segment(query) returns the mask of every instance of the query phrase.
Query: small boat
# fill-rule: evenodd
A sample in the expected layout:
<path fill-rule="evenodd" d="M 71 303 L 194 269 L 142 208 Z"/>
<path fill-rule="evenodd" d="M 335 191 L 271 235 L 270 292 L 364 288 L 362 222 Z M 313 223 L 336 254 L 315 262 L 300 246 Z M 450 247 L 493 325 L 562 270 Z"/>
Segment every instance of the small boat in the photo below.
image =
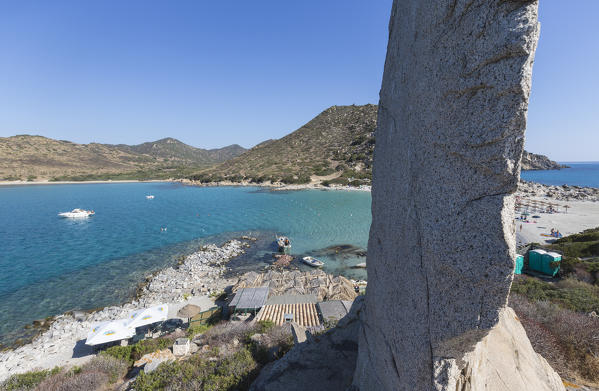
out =
<path fill-rule="evenodd" d="M 146 195 L 146 199 L 153 199 L 156 197 L 153 195 Z"/>
<path fill-rule="evenodd" d="M 303 263 L 304 263 L 312 267 L 320 267 L 324 266 L 324 262 L 321 261 L 313 257 L 309 256 L 302 258 Z"/>
<path fill-rule="evenodd" d="M 354 266 L 354 268 L 365 268 L 367 267 L 365 262 L 361 263 L 359 263 Z"/>
<path fill-rule="evenodd" d="M 285 236 L 275 236 L 279 251 L 284 253 L 288 252 L 291 248 L 291 244 L 289 238 Z"/>
<path fill-rule="evenodd" d="M 58 214 L 58 216 L 65 218 L 86 218 L 95 214 L 96 213 L 92 210 L 86 210 L 76 208 L 69 212 L 63 212 Z"/>

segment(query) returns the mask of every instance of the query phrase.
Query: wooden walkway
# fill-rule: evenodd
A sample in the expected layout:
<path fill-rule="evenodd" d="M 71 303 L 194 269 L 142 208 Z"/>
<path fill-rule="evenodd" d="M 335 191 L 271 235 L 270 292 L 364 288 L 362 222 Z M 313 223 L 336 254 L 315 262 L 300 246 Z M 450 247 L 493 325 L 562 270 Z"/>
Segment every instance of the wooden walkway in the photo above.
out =
<path fill-rule="evenodd" d="M 298 303 L 296 304 L 287 304 L 267 305 L 262 308 L 256 317 L 256 321 L 268 320 L 271 321 L 277 325 L 283 325 L 284 321 L 284 314 L 293 314 L 293 321 L 305 327 L 315 326 L 319 326 L 320 322 L 315 304 L 311 303 Z"/>

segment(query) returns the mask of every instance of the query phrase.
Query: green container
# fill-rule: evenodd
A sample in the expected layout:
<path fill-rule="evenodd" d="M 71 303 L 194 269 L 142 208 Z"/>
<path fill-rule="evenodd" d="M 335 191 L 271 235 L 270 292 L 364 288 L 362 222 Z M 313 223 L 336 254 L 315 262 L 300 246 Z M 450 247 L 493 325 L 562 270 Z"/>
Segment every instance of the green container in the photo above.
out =
<path fill-rule="evenodd" d="M 536 249 L 538 250 L 533 250 L 529 251 L 528 256 L 528 268 L 534 271 L 541 272 L 543 271 L 543 256 L 547 253 L 546 251 L 541 249 Z"/>
<path fill-rule="evenodd" d="M 519 254 L 516 255 L 515 269 L 514 273 L 517 274 L 522 274 L 522 270 L 524 266 L 524 256 Z"/>
<path fill-rule="evenodd" d="M 542 268 L 541 272 L 548 275 L 555 276 L 559 271 L 562 258 L 561 254 L 550 252 L 542 255 Z"/>

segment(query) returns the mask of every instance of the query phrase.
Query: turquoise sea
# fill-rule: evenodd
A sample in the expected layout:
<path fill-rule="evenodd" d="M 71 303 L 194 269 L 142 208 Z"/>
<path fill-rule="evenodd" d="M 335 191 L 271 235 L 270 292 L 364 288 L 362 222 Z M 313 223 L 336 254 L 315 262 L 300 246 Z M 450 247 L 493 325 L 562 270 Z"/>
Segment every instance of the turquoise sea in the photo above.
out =
<path fill-rule="evenodd" d="M 525 180 L 541 183 L 548 185 L 561 185 L 565 184 L 573 186 L 579 186 L 599 188 L 599 162 L 590 162 L 586 163 L 574 162 L 559 162 L 570 167 L 565 169 L 557 170 L 531 171 L 522 171 L 521 178 Z"/>
<path fill-rule="evenodd" d="M 23 334 L 23 327 L 34 320 L 76 309 L 90 309 L 125 302 L 149 273 L 174 263 L 179 256 L 193 252 L 206 243 L 221 243 L 231 238 L 249 234 L 260 238 L 248 253 L 230 264 L 236 272 L 261 269 L 272 261 L 275 233 L 287 234 L 293 242 L 292 254 L 300 256 L 308 253 L 322 256 L 326 263 L 325 271 L 365 279 L 365 271 L 349 268 L 365 259 L 354 252 L 323 251 L 330 246 L 347 244 L 350 250 L 366 249 L 371 218 L 371 193 L 361 192 L 308 190 L 287 192 L 272 191 L 268 189 L 229 187 L 208 188 L 190 187 L 172 183 L 123 183 L 113 184 L 36 185 L 0 187 L 0 333 L 0 344 L 9 344 Z M 93 209 L 97 215 L 83 220 L 61 219 L 57 214 L 74 208 Z M 148 193 L 156 197 L 152 200 L 145 199 Z"/>

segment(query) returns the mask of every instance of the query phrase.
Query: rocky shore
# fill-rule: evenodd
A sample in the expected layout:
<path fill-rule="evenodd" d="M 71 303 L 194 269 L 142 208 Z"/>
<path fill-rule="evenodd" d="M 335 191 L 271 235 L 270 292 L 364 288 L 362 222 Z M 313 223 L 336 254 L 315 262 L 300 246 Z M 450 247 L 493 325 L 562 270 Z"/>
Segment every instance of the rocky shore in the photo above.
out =
<path fill-rule="evenodd" d="M 258 187 L 269 188 L 275 191 L 306 190 L 304 189 L 335 190 L 362 191 L 371 191 L 371 185 L 364 185 L 357 187 L 354 186 L 333 184 L 326 186 L 322 185 L 319 181 L 313 181 L 312 183 L 300 184 L 285 184 L 281 182 L 272 182 L 268 181 L 260 183 L 255 183 L 247 181 L 238 182 L 226 181 L 203 183 L 199 181 L 194 181 L 187 179 L 179 179 L 174 181 L 188 186 L 207 187 L 223 187 L 227 186 L 238 187 Z"/>
<path fill-rule="evenodd" d="M 518 187 L 518 195 L 526 197 L 545 197 L 560 201 L 571 201 L 575 200 L 582 201 L 591 201 L 595 202 L 599 201 L 599 189 L 595 188 L 574 186 L 565 185 L 557 186 L 544 185 L 539 183 L 523 181 L 521 180 Z"/>
<path fill-rule="evenodd" d="M 558 170 L 564 168 L 568 168 L 568 166 L 560 164 L 550 159 L 546 156 L 532 153 L 525 151 L 524 150 L 522 158 L 522 170 Z"/>
<path fill-rule="evenodd" d="M 201 296 L 221 291 L 226 287 L 237 283 L 237 279 L 229 280 L 222 278 L 227 262 L 232 258 L 242 254 L 249 243 L 233 240 L 220 247 L 213 245 L 206 246 L 200 251 L 188 256 L 177 266 L 167 268 L 148 278 L 147 283 L 139 292 L 135 300 L 120 306 L 111 306 L 91 313 L 75 312 L 56 316 L 53 323 L 30 343 L 12 350 L 0 352 L 0 381 L 15 373 L 20 373 L 35 369 L 48 369 L 56 366 L 73 365 L 80 365 L 94 356 L 88 347 L 83 343 L 93 323 L 124 318 L 132 311 L 162 303 L 181 303 L 191 296 Z"/>

